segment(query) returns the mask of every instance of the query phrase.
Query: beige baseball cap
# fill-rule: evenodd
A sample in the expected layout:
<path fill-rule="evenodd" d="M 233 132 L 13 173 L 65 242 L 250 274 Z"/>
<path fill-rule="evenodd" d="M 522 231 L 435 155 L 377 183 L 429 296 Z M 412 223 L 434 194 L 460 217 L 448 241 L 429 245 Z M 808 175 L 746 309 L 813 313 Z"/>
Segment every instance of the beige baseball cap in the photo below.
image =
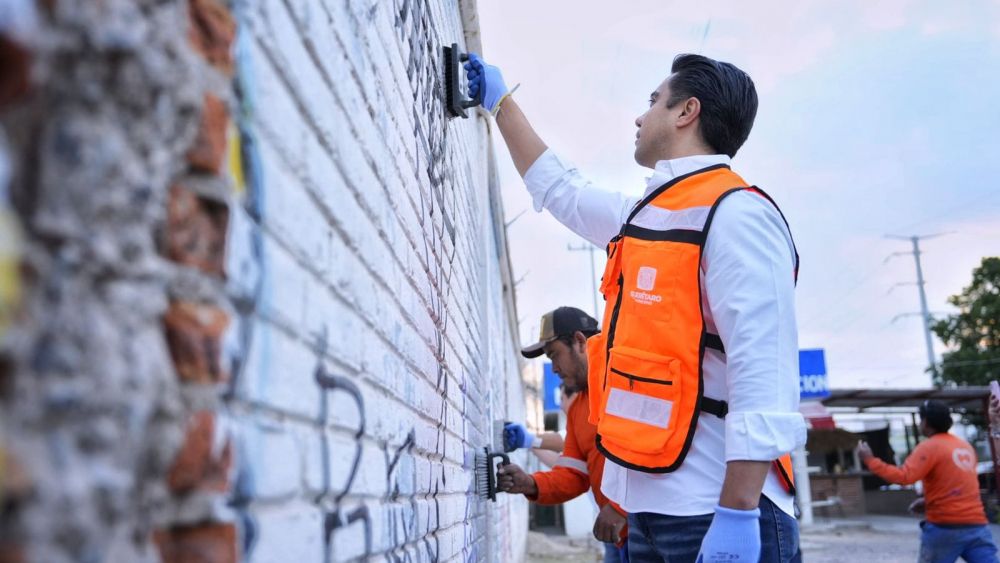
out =
<path fill-rule="evenodd" d="M 563 306 L 542 315 L 539 341 L 521 349 L 522 355 L 527 358 L 534 358 L 543 354 L 545 345 L 561 336 L 571 335 L 578 331 L 588 336 L 600 332 L 597 321 L 591 316 L 579 309 L 573 307 Z"/>

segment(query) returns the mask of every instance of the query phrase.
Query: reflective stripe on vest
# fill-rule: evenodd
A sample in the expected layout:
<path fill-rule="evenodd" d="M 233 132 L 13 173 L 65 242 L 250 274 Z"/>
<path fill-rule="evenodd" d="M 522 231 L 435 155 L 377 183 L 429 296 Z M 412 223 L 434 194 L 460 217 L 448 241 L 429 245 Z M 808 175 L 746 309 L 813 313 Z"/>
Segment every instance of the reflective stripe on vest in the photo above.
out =
<path fill-rule="evenodd" d="M 703 316 L 700 274 L 704 245 L 719 203 L 735 191 L 750 190 L 775 203 L 759 189 L 750 186 L 724 164 L 683 175 L 655 190 L 636 205 L 618 235 L 608 245 L 608 261 L 600 289 L 607 301 L 601 332 L 588 340 L 590 419 L 598 428 L 597 446 L 607 458 L 624 467 L 651 473 L 669 473 L 680 467 L 690 447 L 701 410 L 724 418 L 728 407 L 725 402 L 703 397 L 703 360 L 707 348 L 725 354 L 720 337 L 707 332 Z M 786 486 L 791 484 L 791 462 L 787 464 Z M 785 466 L 776 459 L 775 470 L 780 473 Z"/>
<path fill-rule="evenodd" d="M 585 475 L 589 475 L 588 467 L 585 461 L 565 456 L 560 456 L 557 461 L 556 465 L 573 469 Z"/>

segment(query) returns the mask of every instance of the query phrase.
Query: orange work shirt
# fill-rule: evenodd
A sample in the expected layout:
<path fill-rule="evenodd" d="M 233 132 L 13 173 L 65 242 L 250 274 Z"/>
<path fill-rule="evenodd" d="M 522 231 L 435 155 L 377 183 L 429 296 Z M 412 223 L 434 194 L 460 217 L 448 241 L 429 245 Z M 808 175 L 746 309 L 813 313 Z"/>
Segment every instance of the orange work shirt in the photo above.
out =
<path fill-rule="evenodd" d="M 972 447 L 963 439 L 948 433 L 938 433 L 917 445 L 900 468 L 876 458 L 869 459 L 866 464 L 872 472 L 888 482 L 899 484 L 911 484 L 923 479 L 927 522 L 934 524 L 986 524 L 987 520 L 981 499 L 976 469 L 977 457 Z"/>
<path fill-rule="evenodd" d="M 537 472 L 532 475 L 539 491 L 538 497 L 528 498 L 541 504 L 561 504 L 584 493 L 589 489 L 593 491 L 595 500 L 600 509 L 610 503 L 620 514 L 627 514 L 601 492 L 601 486 L 605 458 L 596 446 L 596 426 L 589 422 L 589 399 L 586 391 L 581 391 L 569 407 L 567 414 L 567 426 L 563 452 L 557 463 L 551 470 Z M 622 540 L 627 536 L 627 525 L 622 532 Z"/>

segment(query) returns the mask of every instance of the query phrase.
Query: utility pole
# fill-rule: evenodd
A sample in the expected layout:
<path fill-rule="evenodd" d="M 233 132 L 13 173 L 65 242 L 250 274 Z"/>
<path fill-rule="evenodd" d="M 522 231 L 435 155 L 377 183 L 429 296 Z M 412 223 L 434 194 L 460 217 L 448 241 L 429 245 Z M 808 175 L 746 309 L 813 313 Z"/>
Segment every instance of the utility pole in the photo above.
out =
<path fill-rule="evenodd" d="M 567 250 L 572 251 L 587 251 L 590 255 L 590 262 L 592 274 L 591 278 L 592 284 L 594 313 L 594 317 L 600 323 L 600 316 L 598 308 L 598 294 L 596 284 L 596 269 L 594 253 L 598 251 L 594 245 L 586 243 L 578 246 L 567 244 Z"/>
<path fill-rule="evenodd" d="M 931 316 L 928 308 L 921 262 L 920 241 L 942 236 L 949 233 L 939 233 L 921 236 L 916 235 L 910 236 L 885 235 L 890 239 L 910 241 L 912 245 L 912 250 L 908 252 L 897 252 L 890 255 L 885 259 L 886 263 L 895 256 L 912 254 L 915 261 L 917 280 L 915 284 L 918 288 L 921 309 L 920 314 L 923 320 L 924 335 L 929 368 L 934 377 L 938 376 L 930 326 Z"/>

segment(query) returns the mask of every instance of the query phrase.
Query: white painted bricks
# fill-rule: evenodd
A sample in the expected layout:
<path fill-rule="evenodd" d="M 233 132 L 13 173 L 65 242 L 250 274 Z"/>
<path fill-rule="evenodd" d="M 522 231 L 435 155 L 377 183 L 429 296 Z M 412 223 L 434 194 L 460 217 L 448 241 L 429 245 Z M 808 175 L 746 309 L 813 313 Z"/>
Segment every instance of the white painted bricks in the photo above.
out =
<path fill-rule="evenodd" d="M 441 45 L 464 42 L 458 6 L 452 2 L 271 0 L 256 4 L 239 23 L 249 37 L 245 57 L 252 68 L 254 107 L 252 118 L 263 175 L 262 219 L 258 222 L 241 209 L 233 209 L 227 259 L 230 274 L 253 259 L 252 237 L 260 239 L 262 285 L 253 312 L 234 321 L 233 332 L 249 326 L 249 347 L 230 346 L 229 355 L 242 361 L 227 407 L 239 446 L 238 519 L 250 533 L 248 559 L 258 561 L 338 561 L 385 556 L 416 561 L 519 560 L 523 555 L 527 513 L 524 501 L 501 496 L 496 505 L 477 498 L 472 487 L 474 453 L 492 442 L 493 419 L 524 419 L 525 402 L 509 304 L 505 249 L 499 255 L 490 191 L 498 189 L 488 171 L 487 127 L 482 117 L 449 121 L 444 118 Z M 252 285 L 230 278 L 229 288 L 250 290 Z"/>

